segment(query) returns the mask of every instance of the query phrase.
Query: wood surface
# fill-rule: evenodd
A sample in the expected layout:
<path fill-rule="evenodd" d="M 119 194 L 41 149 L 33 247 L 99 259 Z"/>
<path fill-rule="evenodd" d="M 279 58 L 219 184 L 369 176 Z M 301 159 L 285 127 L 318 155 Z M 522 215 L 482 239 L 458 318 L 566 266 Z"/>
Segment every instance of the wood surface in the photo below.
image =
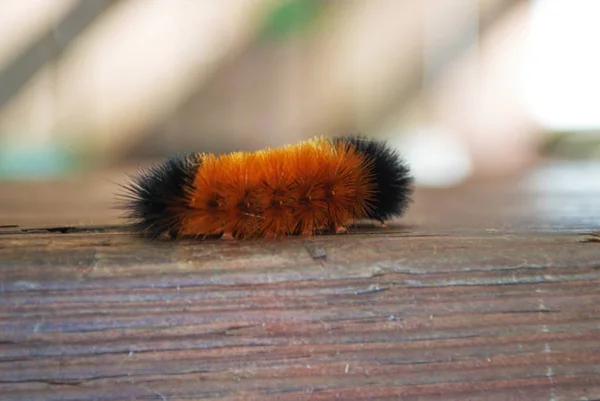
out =
<path fill-rule="evenodd" d="M 544 194 L 513 185 L 484 183 L 451 190 L 419 191 L 408 217 L 385 228 L 362 226 L 345 235 L 318 237 L 311 241 L 295 238 L 273 241 L 174 241 L 147 242 L 118 227 L 118 219 L 104 208 L 112 194 L 103 190 L 84 194 L 82 183 L 71 182 L 43 197 L 43 185 L 0 184 L 0 386 L 0 400 L 371 400 L 600 400 L 600 246 L 594 233 L 600 221 L 595 192 Z M 95 226 L 71 223 L 89 218 L 80 212 L 84 207 L 96 210 Z M 88 204 L 72 202 L 77 192 Z M 80 207 L 64 207 L 67 199 Z M 49 224 L 35 226 L 36 219 Z"/>

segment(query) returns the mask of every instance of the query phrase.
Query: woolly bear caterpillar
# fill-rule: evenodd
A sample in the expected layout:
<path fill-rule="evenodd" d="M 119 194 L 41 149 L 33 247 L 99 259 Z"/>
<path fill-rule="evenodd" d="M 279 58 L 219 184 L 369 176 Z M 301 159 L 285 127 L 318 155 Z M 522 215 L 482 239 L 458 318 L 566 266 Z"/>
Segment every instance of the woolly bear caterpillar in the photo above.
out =
<path fill-rule="evenodd" d="M 191 236 L 195 237 L 222 236 L 240 238 L 273 238 L 291 235 L 311 236 L 322 231 L 343 232 L 347 226 L 358 220 L 371 219 L 384 223 L 387 219 L 402 215 L 410 201 L 412 178 L 408 167 L 396 152 L 385 143 L 360 137 L 340 137 L 336 138 L 316 138 L 286 147 L 250 152 L 237 152 L 220 155 L 191 153 L 171 158 L 131 177 L 124 187 L 124 207 L 135 231 L 152 238 L 167 235 L 174 238 Z"/>

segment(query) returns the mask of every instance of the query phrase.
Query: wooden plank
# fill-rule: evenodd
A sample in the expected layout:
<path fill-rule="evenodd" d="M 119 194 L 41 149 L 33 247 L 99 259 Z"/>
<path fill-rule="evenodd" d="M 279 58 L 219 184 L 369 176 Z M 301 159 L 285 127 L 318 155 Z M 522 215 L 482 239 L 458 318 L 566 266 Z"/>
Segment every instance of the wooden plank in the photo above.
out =
<path fill-rule="evenodd" d="M 264 242 L 183 241 L 150 243 L 122 231 L 5 233 L 0 236 L 1 294 L 0 392 L 3 400 L 245 399 L 270 400 L 386 399 L 560 400 L 600 398 L 600 295 L 600 263 L 598 246 L 580 241 L 584 232 L 538 231 L 439 230 L 393 227 L 386 229 L 363 229 L 350 235 L 319 237 L 309 244 L 298 238 Z M 326 256 L 314 258 L 309 246 L 319 246 Z"/>
<path fill-rule="evenodd" d="M 480 183 L 449 190 L 419 190 L 407 218 L 384 229 L 362 225 L 346 235 L 318 237 L 311 242 L 298 238 L 270 241 L 146 241 L 124 230 L 113 206 L 114 183 L 123 181 L 120 173 L 43 183 L 3 183 L 0 188 L 0 400 L 333 400 L 585 400 L 600 399 L 600 249 L 594 233 L 600 226 L 600 213 L 596 206 L 597 192 L 547 192 L 516 185 L 515 181 Z"/>

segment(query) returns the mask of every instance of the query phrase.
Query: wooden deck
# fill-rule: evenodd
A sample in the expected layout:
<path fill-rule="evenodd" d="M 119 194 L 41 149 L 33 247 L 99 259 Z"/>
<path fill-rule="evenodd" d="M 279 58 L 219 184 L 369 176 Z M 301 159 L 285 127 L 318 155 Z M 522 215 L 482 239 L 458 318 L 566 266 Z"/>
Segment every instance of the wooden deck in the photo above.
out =
<path fill-rule="evenodd" d="M 407 218 L 385 229 L 361 227 L 347 235 L 318 237 L 313 242 L 296 238 L 267 242 L 195 241 L 149 243 L 121 230 L 108 207 L 111 185 L 89 180 L 58 184 L 3 184 L 0 189 L 0 250 L 0 400 L 333 400 L 600 400 L 600 239 L 592 234 L 600 225 L 599 192 L 547 192 L 498 183 L 478 184 L 448 191 L 419 191 Z"/>

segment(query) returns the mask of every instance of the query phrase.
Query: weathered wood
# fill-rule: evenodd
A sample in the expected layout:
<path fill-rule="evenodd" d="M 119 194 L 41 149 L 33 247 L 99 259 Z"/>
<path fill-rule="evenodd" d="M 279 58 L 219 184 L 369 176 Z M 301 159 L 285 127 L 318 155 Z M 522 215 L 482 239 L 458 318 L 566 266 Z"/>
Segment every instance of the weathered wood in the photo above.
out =
<path fill-rule="evenodd" d="M 599 215 L 554 215 L 544 220 L 532 215 L 531 204 L 522 197 L 510 202 L 506 191 L 483 194 L 465 190 L 433 193 L 421 192 L 405 224 L 384 229 L 363 227 L 347 235 L 318 237 L 310 242 L 298 238 L 270 241 L 164 241 L 151 243 L 113 226 L 71 229 L 67 227 L 23 228 L 26 224 L 0 229 L 0 400 L 187 400 L 191 399 L 306 400 L 352 399 L 429 400 L 600 400 L 600 249 L 597 243 L 585 241 Z"/>

